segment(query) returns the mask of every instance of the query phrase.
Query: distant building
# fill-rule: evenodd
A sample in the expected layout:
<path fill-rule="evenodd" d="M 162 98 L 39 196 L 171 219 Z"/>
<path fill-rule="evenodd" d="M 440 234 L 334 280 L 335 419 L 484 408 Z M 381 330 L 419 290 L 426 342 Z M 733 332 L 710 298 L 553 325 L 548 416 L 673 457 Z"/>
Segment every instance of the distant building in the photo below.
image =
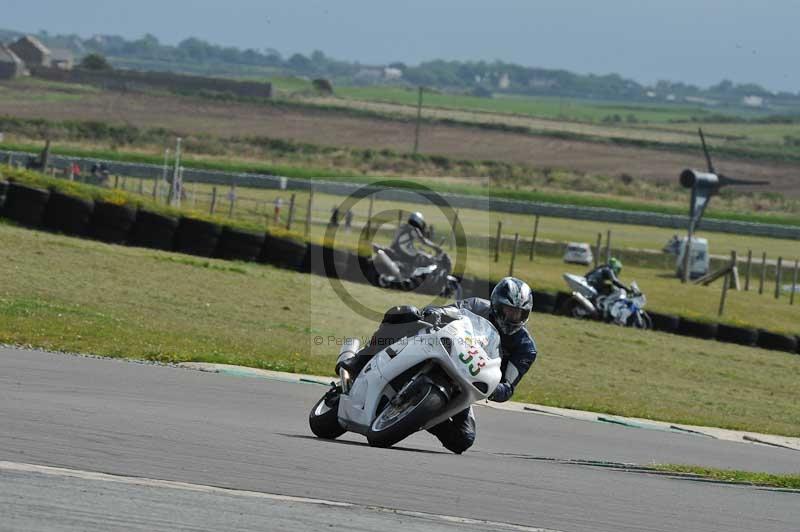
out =
<path fill-rule="evenodd" d="M 389 80 L 397 80 L 402 79 L 403 75 L 403 71 L 401 69 L 390 67 L 385 67 L 383 73 L 384 79 Z"/>
<path fill-rule="evenodd" d="M 35 37 L 28 35 L 21 38 L 8 46 L 25 64 L 29 68 L 40 66 L 50 67 L 52 54 L 50 50 Z"/>
<path fill-rule="evenodd" d="M 66 49 L 51 49 L 51 66 L 57 68 L 64 70 L 71 70 L 74 65 L 74 57 L 71 51 Z"/>
<path fill-rule="evenodd" d="M 25 74 L 25 66 L 22 60 L 10 49 L 6 46 L 0 44 L 0 79 L 12 79 Z"/>

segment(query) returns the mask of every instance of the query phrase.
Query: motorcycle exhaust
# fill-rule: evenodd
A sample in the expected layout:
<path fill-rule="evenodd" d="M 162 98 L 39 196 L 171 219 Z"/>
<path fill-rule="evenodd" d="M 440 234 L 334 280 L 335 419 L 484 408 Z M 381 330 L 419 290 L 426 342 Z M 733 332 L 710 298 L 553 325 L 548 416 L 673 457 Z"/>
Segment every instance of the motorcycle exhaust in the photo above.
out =
<path fill-rule="evenodd" d="M 359 339 L 355 338 L 346 338 L 340 350 L 337 362 L 337 366 L 339 369 L 339 375 L 341 380 L 342 392 L 346 394 L 349 390 L 352 383 L 352 378 L 349 373 L 342 365 L 343 362 L 348 361 L 356 356 L 361 347 Z"/>
<path fill-rule="evenodd" d="M 596 307 L 584 296 L 578 291 L 572 293 L 573 298 L 583 307 L 584 307 L 586 311 L 592 315 L 596 315 L 597 311 Z"/>
<path fill-rule="evenodd" d="M 383 250 L 377 250 L 375 260 L 376 269 L 382 274 L 389 275 L 398 279 L 402 276 L 399 268 L 386 254 Z"/>

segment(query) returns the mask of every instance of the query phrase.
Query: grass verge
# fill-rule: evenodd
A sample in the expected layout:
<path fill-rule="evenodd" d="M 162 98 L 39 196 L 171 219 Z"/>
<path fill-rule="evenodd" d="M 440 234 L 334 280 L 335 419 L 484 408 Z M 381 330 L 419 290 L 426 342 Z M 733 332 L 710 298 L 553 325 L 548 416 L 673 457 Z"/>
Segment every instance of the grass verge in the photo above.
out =
<path fill-rule="evenodd" d="M 652 467 L 659 471 L 695 475 L 707 479 L 736 483 L 744 483 L 759 486 L 787 489 L 800 490 L 800 474 L 782 475 L 759 472 L 752 472 L 736 470 L 719 469 L 692 465 L 660 464 Z"/>
<path fill-rule="evenodd" d="M 25 229 L 1 223 L 0 236 L 0 342 L 40 348 L 161 361 L 204 361 L 323 375 L 331 374 L 342 336 L 369 336 L 377 325 L 345 306 L 326 278 L 258 265 L 203 259 L 152 250 L 114 246 Z M 519 387 L 514 399 L 549 405 L 690 424 L 800 436 L 800 416 L 794 391 L 800 376 L 800 356 L 577 321 L 537 313 L 530 322 L 541 355 Z M 388 292 L 373 287 L 342 283 L 352 297 L 381 311 L 402 302 L 422 306 L 431 300 L 419 295 Z"/>

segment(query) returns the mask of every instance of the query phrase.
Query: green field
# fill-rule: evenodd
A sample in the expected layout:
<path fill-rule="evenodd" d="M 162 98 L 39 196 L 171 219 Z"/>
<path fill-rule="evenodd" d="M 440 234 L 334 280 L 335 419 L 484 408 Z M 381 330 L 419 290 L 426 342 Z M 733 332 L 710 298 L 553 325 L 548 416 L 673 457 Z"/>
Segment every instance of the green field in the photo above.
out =
<path fill-rule="evenodd" d="M 339 348 L 328 337 L 369 335 L 376 325 L 354 313 L 336 297 L 327 279 L 264 266 L 205 259 L 143 249 L 112 246 L 0 224 L 0 342 L 43 348 L 162 361 L 204 361 L 240 364 L 277 370 L 330 374 Z M 800 358 L 793 355 L 656 333 L 636 331 L 536 314 L 531 323 L 541 356 L 517 391 L 516 400 L 630 416 L 796 436 L 800 434 L 800 417 L 794 392 L 800 373 Z M 361 300 L 382 309 L 398 303 L 426 304 L 427 298 L 345 283 L 345 287 Z M 321 336 L 323 345 L 318 346 L 313 338 Z"/>

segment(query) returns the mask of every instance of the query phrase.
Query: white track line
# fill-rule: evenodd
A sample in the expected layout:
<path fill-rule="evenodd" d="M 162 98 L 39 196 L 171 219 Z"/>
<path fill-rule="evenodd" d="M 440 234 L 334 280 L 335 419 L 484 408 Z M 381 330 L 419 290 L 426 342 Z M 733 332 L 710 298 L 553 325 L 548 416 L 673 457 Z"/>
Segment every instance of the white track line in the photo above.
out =
<path fill-rule="evenodd" d="M 108 474 L 104 473 L 15 462 L 0 461 L 0 471 L 38 474 L 58 477 L 73 478 L 83 480 L 115 483 L 142 487 L 172 489 L 187 491 L 262 499 L 274 501 L 363 510 L 450 523 L 479 526 L 522 532 L 562 532 L 556 530 L 506 523 L 413 511 L 374 506 L 362 506 L 351 503 L 242 490 L 182 482 Z"/>

